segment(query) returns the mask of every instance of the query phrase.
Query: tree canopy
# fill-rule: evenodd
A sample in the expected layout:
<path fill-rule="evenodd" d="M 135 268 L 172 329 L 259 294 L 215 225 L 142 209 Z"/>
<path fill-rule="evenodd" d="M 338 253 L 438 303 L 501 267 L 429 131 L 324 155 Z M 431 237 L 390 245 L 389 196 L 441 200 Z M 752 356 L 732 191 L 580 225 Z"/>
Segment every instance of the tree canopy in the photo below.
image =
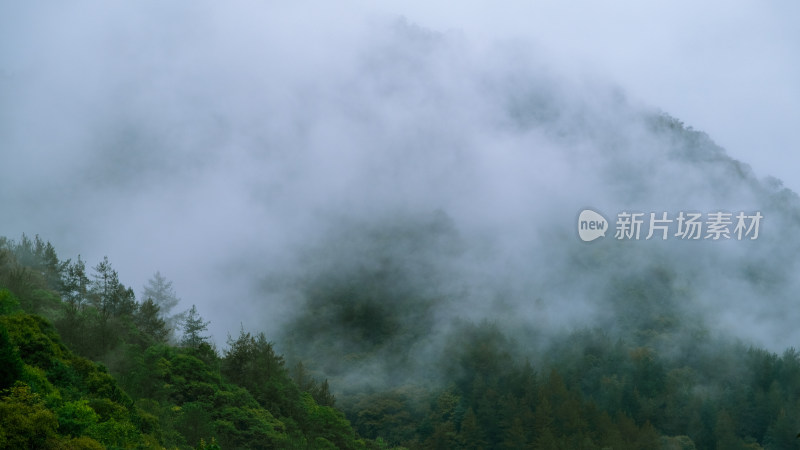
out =
<path fill-rule="evenodd" d="M 0 238 L 0 448 L 238 448 L 451 449 L 455 448 L 532 449 L 785 449 L 798 447 L 796 418 L 800 416 L 800 352 L 791 348 L 780 354 L 715 338 L 699 327 L 688 341 L 672 310 L 661 304 L 637 310 L 628 335 L 612 335 L 600 329 L 575 330 L 549 342 L 532 359 L 520 355 L 513 336 L 498 323 L 461 321 L 451 325 L 439 359 L 426 361 L 431 378 L 402 378 L 393 387 L 354 389 L 335 373 L 331 381 L 319 375 L 332 358 L 319 361 L 280 354 L 265 333 L 240 329 L 219 354 L 196 304 L 184 315 L 180 345 L 170 344 L 168 325 L 158 303 L 149 297 L 139 302 L 105 257 L 87 277 L 83 259 L 59 261 L 50 244 L 24 237 L 20 243 Z M 629 279 L 616 302 L 632 304 L 653 295 L 667 296 L 663 281 L 670 273 L 654 271 L 652 280 Z M 398 347 L 341 347 L 340 365 L 358 365 L 364 352 Z M 365 278 L 363 289 L 377 293 Z M 416 356 L 411 347 L 406 361 Z"/>

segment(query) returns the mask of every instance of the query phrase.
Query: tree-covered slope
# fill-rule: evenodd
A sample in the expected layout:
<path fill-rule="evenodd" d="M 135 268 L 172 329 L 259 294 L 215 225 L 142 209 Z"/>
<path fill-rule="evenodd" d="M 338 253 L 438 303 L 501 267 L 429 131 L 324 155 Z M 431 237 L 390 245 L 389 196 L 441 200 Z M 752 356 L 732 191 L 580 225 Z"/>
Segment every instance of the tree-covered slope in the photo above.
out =
<path fill-rule="evenodd" d="M 18 309 L 19 302 L 9 290 L 4 289 L 0 291 L 0 302 L 3 306 L 3 314 L 0 318 L 0 345 L 2 349 L 2 388 L 0 448 L 99 448 L 103 445 L 113 447 L 154 447 L 158 442 L 154 435 L 157 431 L 157 422 L 154 417 L 136 407 L 131 397 L 121 390 L 118 384 L 103 366 L 76 355 L 66 348 L 52 324 L 40 316 L 28 314 Z"/>
<path fill-rule="evenodd" d="M 238 338 L 229 340 L 229 347 L 221 356 L 203 333 L 206 324 L 193 307 L 184 320 L 181 343 L 167 341 L 169 330 L 151 298 L 139 304 L 132 290 L 124 287 L 106 259 L 94 268 L 94 281 L 89 281 L 82 262 L 59 261 L 51 245 L 24 237 L 18 242 L 2 239 L 0 251 L 0 424 L 0 448 L 368 448 L 377 444 L 360 440 L 342 413 L 333 408 L 334 401 L 325 384 L 320 384 L 307 376 L 298 379 L 303 389 L 291 377 L 285 363 L 262 334 L 253 336 L 242 329 Z"/>

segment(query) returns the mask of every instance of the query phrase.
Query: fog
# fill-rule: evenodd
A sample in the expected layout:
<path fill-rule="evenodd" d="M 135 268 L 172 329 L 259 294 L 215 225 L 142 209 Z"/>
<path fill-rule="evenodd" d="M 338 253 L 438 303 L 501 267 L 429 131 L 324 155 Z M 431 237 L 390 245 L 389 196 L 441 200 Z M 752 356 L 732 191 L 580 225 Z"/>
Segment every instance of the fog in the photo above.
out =
<path fill-rule="evenodd" d="M 567 20 L 567 12 L 547 2 L 517 15 L 471 3 L 456 11 L 433 11 L 421 6 L 282 6 L 251 2 L 221 5 L 144 2 L 127 5 L 3 5 L 0 22 L 0 203 L 4 211 L 0 235 L 38 234 L 55 244 L 61 258 L 81 256 L 92 266 L 107 254 L 124 282 L 138 292 L 156 269 L 172 281 L 185 309 L 196 303 L 219 345 L 242 324 L 297 350 L 335 337 L 342 346 L 369 345 L 366 349 L 387 355 L 402 347 L 435 354 L 454 321 L 491 319 L 512 330 L 531 327 L 543 336 L 589 325 L 622 330 L 630 313 L 615 302 L 620 283 L 639 282 L 664 269 L 667 281 L 642 295 L 644 312 L 663 309 L 700 319 L 713 330 L 778 350 L 797 343 L 796 283 L 798 198 L 767 174 L 785 175 L 788 187 L 800 186 L 790 172 L 794 158 L 773 151 L 798 147 L 790 122 L 799 112 L 797 69 L 784 61 L 790 49 L 787 23 L 774 29 L 769 53 L 740 41 L 744 55 L 759 54 L 764 79 L 743 87 L 730 85 L 755 76 L 753 66 L 725 52 L 706 72 L 685 62 L 704 57 L 692 45 L 698 29 L 710 25 L 679 6 L 663 20 L 686 27 L 649 29 L 666 7 L 649 10 L 616 8 Z M 613 222 L 617 212 L 761 211 L 765 218 L 758 241 L 617 241 L 611 236 L 588 244 L 577 239 L 576 222 L 579 211 L 589 206 Z M 359 320 L 387 319 L 387 336 L 360 335 Z M 358 320 L 342 318 L 341 307 L 354 297 L 370 312 Z M 779 12 L 763 11 L 751 17 L 756 29 L 783 23 Z M 741 16 L 721 12 L 718 39 L 728 36 Z M 663 111 L 711 136 L 683 131 Z M 733 117 L 741 107 L 760 114 Z M 735 100 L 719 86 L 742 92 Z M 352 295 L 362 285 L 371 292 Z"/>

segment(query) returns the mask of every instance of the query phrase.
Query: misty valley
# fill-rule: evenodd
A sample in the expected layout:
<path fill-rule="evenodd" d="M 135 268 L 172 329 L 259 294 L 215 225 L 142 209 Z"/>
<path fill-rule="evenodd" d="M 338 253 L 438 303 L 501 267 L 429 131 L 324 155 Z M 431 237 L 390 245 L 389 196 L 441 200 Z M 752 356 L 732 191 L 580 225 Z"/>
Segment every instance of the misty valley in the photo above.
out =
<path fill-rule="evenodd" d="M 761 176 L 737 155 L 727 141 L 683 111 L 665 112 L 635 97 L 656 81 L 642 74 L 639 85 L 614 86 L 569 53 L 549 52 L 525 40 L 501 39 L 436 26 L 462 10 L 442 11 L 418 23 L 406 17 L 347 13 L 357 7 L 320 6 L 330 17 L 276 2 L 226 3 L 141 1 L 88 6 L 51 4 L 54 13 L 9 1 L 0 9 L 0 449 L 304 449 L 769 450 L 800 449 L 800 238 L 800 197 L 778 178 Z M 720 81 L 757 105 L 752 117 L 733 117 L 747 131 L 764 121 L 763 107 L 778 105 L 790 117 L 791 91 L 771 101 L 755 94 L 773 79 L 764 62 L 783 54 L 757 39 L 759 62 L 730 57 L 755 83 L 740 87 L 740 73 Z M 678 42 L 698 67 L 716 55 L 705 45 L 745 41 L 746 26 L 727 36 L 702 27 L 703 43 Z M 569 49 L 581 26 L 532 26 L 531 33 L 554 32 Z M 655 13 L 659 27 L 640 26 L 643 34 L 685 29 Z M 706 88 L 684 92 L 698 111 L 711 104 Z M 611 73 L 647 74 L 647 61 L 637 62 Z M 685 20 L 699 20 L 693 4 L 690 12 L 670 5 Z M 784 136 L 758 136 L 759 143 L 791 142 Z M 623 24 L 585 15 L 616 32 Z M 505 9 L 492 7 L 479 17 L 488 21 Z M 677 81 L 699 76 L 688 65 Z M 625 54 L 614 45 L 611 62 Z"/>
<path fill-rule="evenodd" d="M 179 301 L 170 281 L 157 271 L 138 294 L 125 285 L 107 257 L 88 269 L 83 259 L 59 259 L 54 246 L 40 238 L 0 239 L 0 418 L 0 448 L 338 448 L 679 449 L 796 448 L 800 355 L 793 347 L 778 354 L 721 334 L 687 306 L 699 289 L 681 281 L 681 271 L 662 258 L 617 273 L 597 298 L 611 313 L 581 327 L 556 329 L 528 320 L 473 319 L 452 313 L 462 307 L 452 291 L 444 292 L 443 258 L 463 257 L 469 247 L 448 215 L 438 212 L 375 227 L 351 223 L 314 251 L 317 266 L 289 284 L 300 287 L 304 303 L 273 341 L 257 330 L 231 330 L 224 345 L 216 345 L 197 306 L 177 312 Z M 599 270 L 628 248 L 579 243 L 572 264 L 581 271 Z M 541 299 L 534 302 L 535 314 L 548 314 Z M 342 246 L 357 250 L 358 259 L 347 259 Z M 492 308 L 511 308 L 499 299 Z"/>

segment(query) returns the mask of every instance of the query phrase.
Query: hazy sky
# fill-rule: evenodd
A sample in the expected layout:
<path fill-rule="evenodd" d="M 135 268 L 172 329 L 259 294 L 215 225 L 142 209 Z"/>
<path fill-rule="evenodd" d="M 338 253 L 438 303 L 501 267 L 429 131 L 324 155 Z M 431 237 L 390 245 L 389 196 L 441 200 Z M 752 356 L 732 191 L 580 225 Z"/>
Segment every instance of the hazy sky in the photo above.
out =
<path fill-rule="evenodd" d="M 619 117 L 610 83 L 635 104 L 658 108 L 707 133 L 733 157 L 751 165 L 759 178 L 772 174 L 800 191 L 800 135 L 796 132 L 800 110 L 800 32 L 796 25 L 800 7 L 796 2 L 518 2 L 494 3 L 366 2 L 273 4 L 269 2 L 151 2 L 3 3 L 0 7 L 0 201 L 5 216 L 0 221 L 0 235 L 39 234 L 52 241 L 65 259 L 81 253 L 91 267 L 107 254 L 124 282 L 140 293 L 147 278 L 158 269 L 171 280 L 186 309 L 195 302 L 219 338 L 242 322 L 253 328 L 271 321 L 269 314 L 252 314 L 252 305 L 267 301 L 251 291 L 259 276 L 285 272 L 297 249 L 312 245 L 342 216 L 355 221 L 387 212 L 447 210 L 461 227 L 488 229 L 528 224 L 537 212 L 561 204 L 566 218 L 594 199 L 563 183 L 565 176 L 583 175 L 547 136 L 511 132 L 499 118 L 503 102 L 534 85 L 533 97 L 567 111 L 588 109 L 597 124 L 608 110 L 609 122 Z M 269 299 L 279 306 L 288 299 Z M 268 313 L 283 314 L 276 305 Z"/>
<path fill-rule="evenodd" d="M 800 4 L 790 1 L 693 1 L 601 2 L 588 0 L 562 2 L 554 1 L 512 1 L 499 4 L 482 1 L 459 2 L 457 7 L 435 7 L 425 2 L 383 1 L 385 11 L 403 14 L 418 23 L 440 30 L 458 30 L 474 40 L 519 39 L 540 49 L 566 66 L 603 77 L 648 104 L 660 108 L 691 126 L 707 133 L 734 157 L 751 165 L 759 176 L 777 176 L 795 191 L 800 190 L 800 135 L 796 125 L 800 119 L 800 28 L 796 26 L 800 13 Z"/>

